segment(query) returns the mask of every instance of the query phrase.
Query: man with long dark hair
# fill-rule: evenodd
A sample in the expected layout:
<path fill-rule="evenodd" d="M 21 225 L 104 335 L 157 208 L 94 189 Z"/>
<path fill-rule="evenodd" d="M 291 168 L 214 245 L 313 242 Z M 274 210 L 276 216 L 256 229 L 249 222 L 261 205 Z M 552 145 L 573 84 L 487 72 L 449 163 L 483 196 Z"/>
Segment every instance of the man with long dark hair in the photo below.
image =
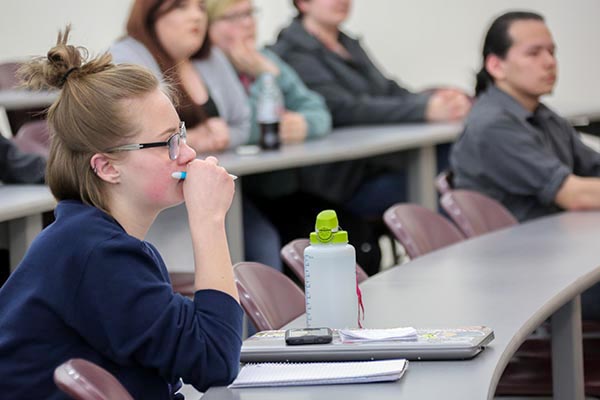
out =
<path fill-rule="evenodd" d="M 541 96 L 552 92 L 557 78 L 557 63 L 553 38 L 541 15 L 529 12 L 509 12 L 498 17 L 489 28 L 484 44 L 482 69 L 477 76 L 476 101 L 466 121 L 465 131 L 455 145 L 451 154 L 451 164 L 455 174 L 456 187 L 480 191 L 503 203 L 520 222 L 565 210 L 598 209 L 600 205 L 600 154 L 584 145 L 569 123 L 539 101 Z"/>

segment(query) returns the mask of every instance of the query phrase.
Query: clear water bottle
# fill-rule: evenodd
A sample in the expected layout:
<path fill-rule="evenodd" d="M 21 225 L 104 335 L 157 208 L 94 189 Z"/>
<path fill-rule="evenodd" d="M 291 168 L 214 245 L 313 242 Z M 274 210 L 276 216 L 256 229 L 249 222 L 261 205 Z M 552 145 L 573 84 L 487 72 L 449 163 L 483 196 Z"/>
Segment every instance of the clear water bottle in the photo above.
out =
<path fill-rule="evenodd" d="M 348 233 L 339 229 L 338 219 L 334 210 L 325 210 L 318 214 L 316 221 L 316 231 L 310 234 L 310 245 L 305 249 L 304 256 L 307 327 L 326 327 L 338 329 L 345 328 L 355 328 L 359 326 L 355 249 L 348 242 Z"/>
<path fill-rule="evenodd" d="M 283 96 L 274 75 L 267 73 L 259 75 L 260 89 L 257 104 L 257 120 L 260 130 L 260 148 L 267 150 L 278 149 L 280 145 L 279 130 L 280 115 L 284 107 Z"/>

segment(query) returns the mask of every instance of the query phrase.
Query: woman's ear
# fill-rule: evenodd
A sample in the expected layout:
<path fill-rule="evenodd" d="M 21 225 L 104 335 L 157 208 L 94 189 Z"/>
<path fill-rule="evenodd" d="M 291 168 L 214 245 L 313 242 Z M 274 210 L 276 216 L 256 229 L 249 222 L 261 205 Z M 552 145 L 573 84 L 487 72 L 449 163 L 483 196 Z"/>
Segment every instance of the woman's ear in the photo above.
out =
<path fill-rule="evenodd" d="M 98 177 L 106 182 L 115 184 L 120 182 L 120 174 L 119 170 L 115 166 L 112 160 L 105 155 L 106 154 L 97 153 L 92 156 L 90 163 L 90 167 Z"/>

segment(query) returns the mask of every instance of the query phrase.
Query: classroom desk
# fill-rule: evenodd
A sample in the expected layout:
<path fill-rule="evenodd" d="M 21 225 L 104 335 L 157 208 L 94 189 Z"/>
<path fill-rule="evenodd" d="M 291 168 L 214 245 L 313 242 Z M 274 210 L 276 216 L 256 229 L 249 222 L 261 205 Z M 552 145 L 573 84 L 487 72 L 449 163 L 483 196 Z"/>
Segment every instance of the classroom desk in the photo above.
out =
<path fill-rule="evenodd" d="M 600 255 L 597 250 L 600 233 L 600 212 L 575 212 L 544 218 L 455 244 L 379 274 L 361 284 L 365 309 L 365 326 L 370 328 L 404 326 L 427 327 L 454 327 L 472 325 L 485 325 L 494 328 L 496 338 L 486 350 L 472 360 L 411 362 L 403 378 L 396 383 L 279 388 L 262 388 L 229 390 L 223 387 L 212 388 L 203 396 L 203 400 L 275 400 L 376 399 L 380 400 L 419 399 L 491 399 L 503 370 L 518 347 L 537 326 L 552 315 L 554 386 L 555 399 L 583 400 L 583 372 L 579 293 L 600 280 Z M 303 327 L 305 317 L 300 317 L 288 327 Z"/>
<path fill-rule="evenodd" d="M 324 138 L 295 145 L 283 146 L 280 150 L 262 152 L 256 155 L 242 156 L 231 151 L 218 155 L 219 163 L 231 173 L 240 177 L 236 182 L 236 195 L 227 218 L 227 229 L 230 251 L 233 262 L 244 261 L 242 204 L 241 187 L 244 175 L 310 165 L 314 165 L 338 161 L 355 159 L 408 150 L 409 198 L 411 202 L 422 204 L 432 209 L 437 208 L 437 195 L 433 184 L 437 169 L 435 144 L 452 142 L 462 130 L 462 123 L 452 124 L 408 124 L 352 127 L 335 129 L 331 134 Z M 160 251 L 169 269 L 173 271 L 191 271 L 193 267 L 193 258 L 185 205 L 162 211 L 145 239 L 156 245 Z"/>
<path fill-rule="evenodd" d="M 58 96 L 58 91 L 32 91 L 20 89 L 8 89 L 6 90 L 0 90 L 0 107 L 4 108 L 9 111 L 14 110 L 44 107 L 50 106 L 55 101 Z"/>
<path fill-rule="evenodd" d="M 7 234 L 8 238 L 8 246 L 10 254 L 10 267 L 12 271 L 21 260 L 29 246 L 35 237 L 42 229 L 42 213 L 54 209 L 56 202 L 48 187 L 44 185 L 8 185 L 0 184 L 0 224 L 5 226 L 4 230 Z"/>
<path fill-rule="evenodd" d="M 6 89 L 4 90 L 0 90 L 0 131 L 5 137 L 10 138 L 17 132 L 13 132 L 6 111 L 28 109 L 35 109 L 50 106 L 58 96 L 58 91 L 33 91 L 21 89 Z"/>

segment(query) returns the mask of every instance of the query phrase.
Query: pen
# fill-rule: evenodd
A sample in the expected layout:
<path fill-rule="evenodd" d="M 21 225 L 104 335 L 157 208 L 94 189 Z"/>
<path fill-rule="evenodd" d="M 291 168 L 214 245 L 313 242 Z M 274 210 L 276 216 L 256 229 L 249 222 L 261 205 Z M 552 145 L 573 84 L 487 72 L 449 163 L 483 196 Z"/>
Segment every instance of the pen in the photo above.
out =
<path fill-rule="evenodd" d="M 186 178 L 187 173 L 184 171 L 180 171 L 178 172 L 174 172 L 171 174 L 172 178 L 176 179 L 183 180 Z M 229 174 L 230 177 L 234 180 L 236 180 L 238 177 L 232 174 Z"/>

